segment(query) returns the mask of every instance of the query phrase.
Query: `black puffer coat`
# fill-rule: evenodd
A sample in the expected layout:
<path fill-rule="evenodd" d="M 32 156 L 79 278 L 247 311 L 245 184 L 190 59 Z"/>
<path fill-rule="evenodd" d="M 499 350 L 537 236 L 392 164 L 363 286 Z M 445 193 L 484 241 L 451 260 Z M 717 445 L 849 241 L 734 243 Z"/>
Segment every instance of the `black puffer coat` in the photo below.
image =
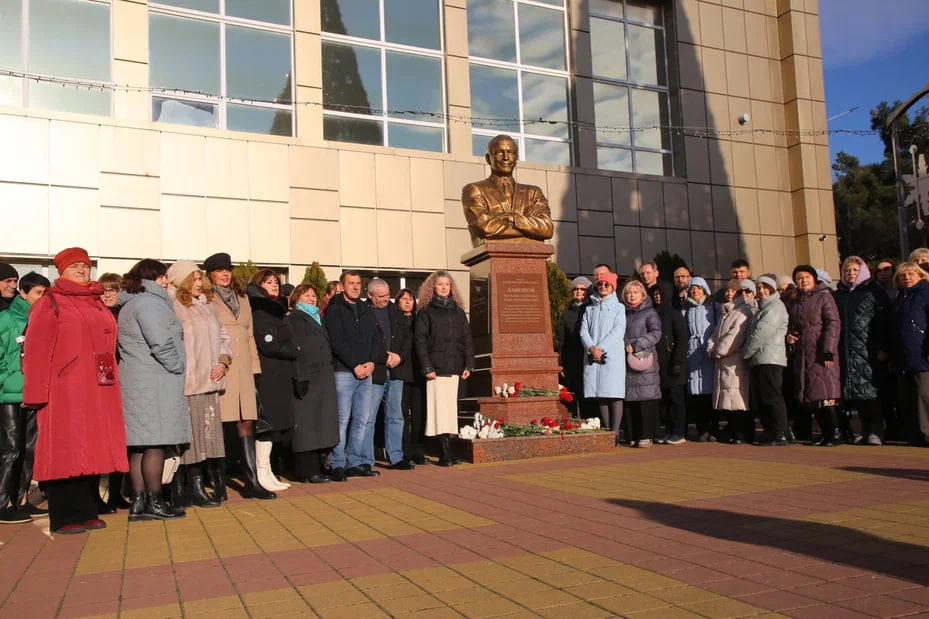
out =
<path fill-rule="evenodd" d="M 464 311 L 459 307 L 451 297 L 442 298 L 437 295 L 432 298 L 430 303 L 417 314 L 415 324 L 415 349 L 424 375 L 434 372 L 439 375 L 460 375 L 465 369 L 473 372 L 474 366 L 473 346 L 470 326 Z"/>
<path fill-rule="evenodd" d="M 654 307 L 661 319 L 662 329 L 662 334 L 657 346 L 660 377 L 660 385 L 661 389 L 685 385 L 687 377 L 687 356 L 689 337 L 689 330 L 679 309 L 673 308 L 672 303 L 663 296 L 663 303 Z"/>
<path fill-rule="evenodd" d="M 562 315 L 557 332 L 557 343 L 559 358 L 559 364 L 563 367 L 564 383 L 570 393 L 583 395 L 583 379 L 585 356 L 585 349 L 580 337 L 580 328 L 587 305 L 571 301 Z"/>
<path fill-rule="evenodd" d="M 871 277 L 853 288 L 841 281 L 833 294 L 841 321 L 841 332 L 838 351 L 841 369 L 842 398 L 846 400 L 875 400 L 878 396 L 878 384 L 881 378 L 880 366 L 877 360 L 877 355 L 884 345 L 885 312 L 890 302 L 885 290 Z"/>
<path fill-rule="evenodd" d="M 273 430 L 277 431 L 289 429 L 294 425 L 293 400 L 295 370 L 294 363 L 298 355 L 298 351 L 292 327 L 286 318 L 287 311 L 282 303 L 265 295 L 262 289 L 251 283 L 246 289 L 252 313 L 254 338 L 256 343 L 262 372 L 256 380 L 259 399 L 263 408 L 263 415 L 271 424 Z"/>

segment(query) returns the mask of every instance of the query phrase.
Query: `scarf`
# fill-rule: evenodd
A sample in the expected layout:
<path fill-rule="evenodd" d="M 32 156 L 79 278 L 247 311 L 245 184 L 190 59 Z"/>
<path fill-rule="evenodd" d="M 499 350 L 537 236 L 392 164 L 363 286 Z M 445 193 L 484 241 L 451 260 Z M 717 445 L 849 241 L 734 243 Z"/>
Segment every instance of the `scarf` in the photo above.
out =
<path fill-rule="evenodd" d="M 232 313 L 235 318 L 237 319 L 239 315 L 239 300 L 234 290 L 230 287 L 215 285 L 213 288 L 221 299 Z"/>
<path fill-rule="evenodd" d="M 318 307 L 307 303 L 298 302 L 296 305 L 297 309 L 302 311 L 309 315 L 321 326 L 321 321 Z"/>

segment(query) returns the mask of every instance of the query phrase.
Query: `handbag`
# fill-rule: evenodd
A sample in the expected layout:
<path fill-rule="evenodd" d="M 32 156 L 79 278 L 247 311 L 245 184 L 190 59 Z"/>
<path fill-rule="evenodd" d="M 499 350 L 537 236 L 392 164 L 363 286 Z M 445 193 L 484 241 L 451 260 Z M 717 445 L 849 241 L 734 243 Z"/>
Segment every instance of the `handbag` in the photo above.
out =
<path fill-rule="evenodd" d="M 650 351 L 640 351 L 637 353 L 627 353 L 627 363 L 630 369 L 636 372 L 643 372 L 649 369 L 654 362 L 654 354 Z"/>
<path fill-rule="evenodd" d="M 114 385 L 116 381 L 115 367 L 116 363 L 114 354 L 109 352 L 94 352 L 97 382 L 98 386 L 107 386 Z"/>

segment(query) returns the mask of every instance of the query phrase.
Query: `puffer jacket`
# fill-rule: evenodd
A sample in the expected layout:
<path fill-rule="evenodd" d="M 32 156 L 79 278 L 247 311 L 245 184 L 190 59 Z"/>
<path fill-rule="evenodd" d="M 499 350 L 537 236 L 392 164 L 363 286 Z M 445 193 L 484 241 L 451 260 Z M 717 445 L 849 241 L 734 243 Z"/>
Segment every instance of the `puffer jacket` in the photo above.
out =
<path fill-rule="evenodd" d="M 750 366 L 767 365 L 775 365 L 783 367 L 787 366 L 786 344 L 785 339 L 788 326 L 788 313 L 786 307 L 777 293 L 766 298 L 758 300 L 759 311 L 750 319 L 749 332 L 745 343 L 742 348 L 743 357 L 749 362 Z"/>
<path fill-rule="evenodd" d="M 873 278 L 865 277 L 853 286 L 841 281 L 833 294 L 841 321 L 841 332 L 838 351 L 841 371 L 842 397 L 847 400 L 876 400 L 878 396 L 878 385 L 882 376 L 877 356 L 883 347 L 885 315 L 889 300 L 885 291 Z M 864 265 L 861 274 L 869 273 Z"/>
<path fill-rule="evenodd" d="M 626 368 L 626 401 L 646 401 L 657 400 L 661 399 L 659 367 L 656 347 L 662 335 L 661 326 L 661 320 L 654 308 L 651 298 L 646 297 L 644 301 L 637 306 L 633 307 L 626 306 L 626 325 L 624 342 L 625 346 L 631 346 L 633 353 L 651 352 L 653 361 L 649 368 L 640 372 Z"/>
<path fill-rule="evenodd" d="M 22 335 L 27 323 L 30 309 L 29 303 L 18 294 L 13 300 L 8 310 L 0 313 L 0 403 L 7 404 L 20 404 L 23 400 L 22 393 L 24 380 L 21 365 L 21 358 L 22 348 L 18 338 Z"/>
<path fill-rule="evenodd" d="M 907 371 L 912 372 L 924 372 L 929 371 L 929 322 L 929 282 L 921 281 L 908 289 L 900 289 L 897 297 L 891 306 L 888 321 L 888 342 L 892 369 L 897 372 Z"/>
<path fill-rule="evenodd" d="M 686 366 L 687 347 L 689 336 L 688 330 L 680 311 L 672 306 L 671 302 L 665 301 L 655 307 L 661 319 L 662 336 L 657 346 L 661 389 L 681 386 L 685 385 L 687 379 Z"/>
<path fill-rule="evenodd" d="M 749 368 L 741 350 L 747 338 L 752 311 L 751 306 L 744 301 L 743 297 L 739 296 L 733 301 L 723 305 L 723 314 L 713 335 L 707 343 L 707 353 L 715 359 L 714 376 L 714 409 L 721 410 L 744 411 L 749 409 L 750 394 L 749 387 Z"/>
<path fill-rule="evenodd" d="M 626 313 L 616 294 L 612 293 L 606 297 L 592 296 L 582 318 L 580 336 L 584 351 L 588 351 L 593 346 L 599 346 L 606 354 L 606 359 L 602 362 L 593 362 L 592 357 L 585 352 L 583 373 L 584 396 L 588 398 L 624 398 L 626 394 L 626 366 L 623 340 L 626 328 Z"/>
<path fill-rule="evenodd" d="M 794 381 L 795 395 L 799 403 L 813 405 L 825 400 L 833 400 L 841 397 L 840 372 L 838 354 L 838 344 L 841 328 L 838 310 L 830 292 L 823 283 L 817 283 L 811 291 L 798 291 L 789 309 L 789 333 L 795 334 L 799 339 L 789 350 L 789 365 Z M 826 367 L 825 361 L 834 361 L 832 367 Z"/>
<path fill-rule="evenodd" d="M 168 293 L 172 300 L 175 313 L 181 322 L 183 330 L 186 361 L 185 384 L 185 395 L 189 396 L 224 391 L 226 383 L 225 376 L 216 381 L 211 379 L 212 370 L 220 363 L 225 363 L 227 367 L 231 366 L 232 358 L 232 350 L 231 339 L 220 321 L 217 304 L 223 302 L 217 299 L 211 302 L 205 294 L 191 298 L 190 305 L 186 306 L 177 299 L 175 286 L 169 286 Z"/>
<path fill-rule="evenodd" d="M 688 328 L 687 370 L 688 374 L 688 393 L 692 395 L 711 394 L 713 390 L 714 364 L 713 359 L 707 354 L 706 345 L 709 339 L 715 331 L 720 313 L 718 306 L 712 299 L 709 287 L 703 278 L 696 277 L 691 280 L 691 285 L 697 285 L 704 289 L 705 295 L 698 304 L 689 294 L 681 310 Z"/>
<path fill-rule="evenodd" d="M 459 375 L 466 369 L 473 372 L 474 366 L 473 345 L 470 327 L 463 309 L 450 297 L 443 298 L 435 295 L 427 306 L 418 313 L 414 326 L 414 341 L 416 353 L 420 361 L 421 370 L 424 375 L 434 372 L 439 375 Z"/>

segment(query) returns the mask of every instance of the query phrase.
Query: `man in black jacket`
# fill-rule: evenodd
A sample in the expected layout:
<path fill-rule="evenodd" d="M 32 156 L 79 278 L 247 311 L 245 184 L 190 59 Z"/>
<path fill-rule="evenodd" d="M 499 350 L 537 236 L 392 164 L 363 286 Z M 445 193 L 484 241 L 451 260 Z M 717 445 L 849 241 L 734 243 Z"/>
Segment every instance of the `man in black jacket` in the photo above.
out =
<path fill-rule="evenodd" d="M 344 271 L 340 278 L 344 291 L 331 299 L 326 311 L 324 322 L 332 348 L 338 404 L 340 443 L 333 449 L 331 457 L 332 481 L 345 481 L 346 476 L 359 476 L 372 477 L 378 475 L 365 460 L 366 450 L 365 443 L 368 420 L 371 411 L 372 381 L 376 363 L 384 363 L 389 359 L 382 348 L 375 315 L 367 304 L 360 302 L 361 286 L 361 275 L 356 271 Z"/>
<path fill-rule="evenodd" d="M 17 283 L 19 279 L 18 273 L 14 267 L 7 263 L 0 263 L 0 312 L 4 311 L 10 308 L 14 299 L 18 296 L 17 287 Z"/>
<path fill-rule="evenodd" d="M 366 434 L 366 464 L 373 465 L 375 425 L 379 408 L 383 400 L 385 408 L 385 447 L 392 469 L 409 470 L 414 469 L 414 464 L 405 458 L 403 448 L 404 417 L 402 407 L 403 384 L 405 380 L 412 382 L 411 358 L 412 342 L 408 322 L 396 306 L 390 302 L 390 291 L 387 283 L 380 279 L 374 279 L 369 282 L 367 289 L 368 303 L 375 317 L 378 329 L 379 347 L 386 355 L 386 361 L 375 365 L 372 390 L 371 409 Z"/>

